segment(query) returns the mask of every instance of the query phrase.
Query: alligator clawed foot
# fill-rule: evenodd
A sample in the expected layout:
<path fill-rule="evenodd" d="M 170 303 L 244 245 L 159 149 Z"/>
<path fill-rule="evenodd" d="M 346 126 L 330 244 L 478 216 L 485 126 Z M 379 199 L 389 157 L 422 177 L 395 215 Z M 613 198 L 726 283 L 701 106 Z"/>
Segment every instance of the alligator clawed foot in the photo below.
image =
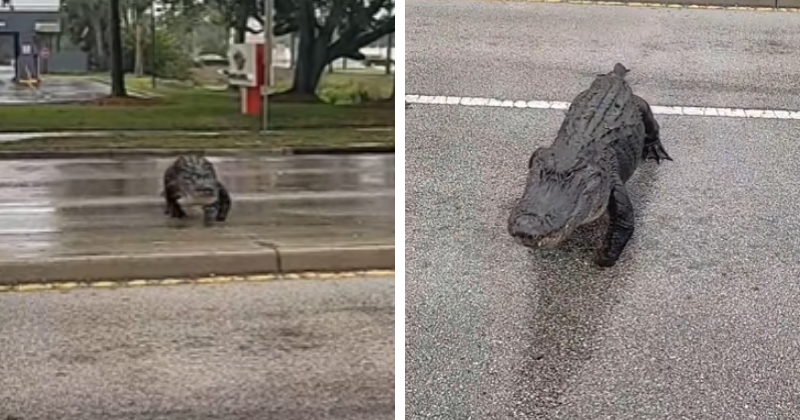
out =
<path fill-rule="evenodd" d="M 660 156 L 656 155 L 656 156 L 651 158 L 651 160 L 655 160 L 656 164 L 659 165 L 660 165 L 661 161 L 673 161 L 673 159 L 669 156 Z"/>
<path fill-rule="evenodd" d="M 664 161 L 668 160 L 673 162 L 673 160 L 663 147 L 660 142 L 660 140 L 656 140 L 656 141 L 652 143 L 645 146 L 644 155 L 644 160 L 654 160 L 658 164 L 660 164 L 662 160 Z"/>
<path fill-rule="evenodd" d="M 179 212 L 173 211 L 170 215 L 171 218 L 180 219 L 184 219 L 188 217 L 188 215 L 184 212 Z"/>
<path fill-rule="evenodd" d="M 617 262 L 618 258 L 612 258 L 607 255 L 605 250 L 600 250 L 595 256 L 595 261 L 596 265 L 600 267 L 605 268 L 613 267 Z"/>

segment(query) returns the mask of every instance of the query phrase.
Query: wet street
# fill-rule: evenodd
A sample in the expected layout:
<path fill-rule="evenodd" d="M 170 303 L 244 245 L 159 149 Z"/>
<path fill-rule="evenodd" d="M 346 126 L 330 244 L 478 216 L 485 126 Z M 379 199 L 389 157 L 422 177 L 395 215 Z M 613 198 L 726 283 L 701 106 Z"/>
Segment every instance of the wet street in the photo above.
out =
<path fill-rule="evenodd" d="M 215 252 L 231 250 L 251 250 L 271 246 L 314 244 L 356 244 L 360 245 L 394 243 L 394 155 L 345 155 L 332 157 L 320 156 L 293 157 L 211 158 L 222 181 L 232 193 L 233 206 L 227 222 L 206 228 L 198 217 L 185 220 L 170 219 L 163 214 L 164 202 L 160 195 L 163 172 L 173 159 L 141 159 L 45 160 L 5 161 L 0 166 L 0 262 L 82 256 L 158 254 L 164 252 Z"/>
<path fill-rule="evenodd" d="M 0 106 L 5 105 L 36 103 L 67 102 L 92 100 L 110 94 L 110 87 L 106 84 L 90 80 L 72 77 L 45 76 L 38 89 L 32 89 L 26 86 L 18 85 L 13 82 L 14 72 L 13 66 L 0 66 Z"/>
<path fill-rule="evenodd" d="M 532 109 L 527 103 L 570 101 L 591 83 L 594 74 L 609 72 L 617 60 L 629 67 L 631 88 L 656 107 L 710 107 L 800 111 L 800 30 L 799 14 L 459 0 L 410 0 L 407 4 L 407 94 L 448 97 L 439 104 L 415 102 L 406 112 L 406 411 L 408 419 L 551 419 L 555 420 L 800 419 L 800 248 L 798 121 L 790 119 L 722 117 L 708 108 L 692 115 L 656 115 L 664 145 L 675 161 L 643 164 L 628 185 L 636 215 L 635 233 L 617 266 L 602 271 L 591 263 L 597 233 L 584 228 L 560 250 L 529 251 L 514 243 L 506 231 L 507 217 L 525 182 L 527 160 L 534 149 L 551 143 L 565 115 L 562 109 Z M 476 105 L 471 97 L 524 102 L 520 108 Z"/>
<path fill-rule="evenodd" d="M 1 293 L 0 301 L 0 419 L 35 420 L 250 420 L 259 419 L 306 420 L 385 420 L 394 419 L 394 278 L 356 278 L 344 280 L 304 280 L 108 290 L 79 290 L 63 293 Z"/>

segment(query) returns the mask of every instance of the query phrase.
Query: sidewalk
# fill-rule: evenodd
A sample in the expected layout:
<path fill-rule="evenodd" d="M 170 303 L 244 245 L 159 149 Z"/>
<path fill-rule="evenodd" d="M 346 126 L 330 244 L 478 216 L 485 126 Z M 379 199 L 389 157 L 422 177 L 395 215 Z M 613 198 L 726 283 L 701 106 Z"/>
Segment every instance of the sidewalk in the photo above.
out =
<path fill-rule="evenodd" d="M 45 161 L 6 161 L 0 172 L 0 221 L 0 285 L 42 282 L 106 281 L 135 279 L 281 273 L 309 271 L 343 271 L 394 268 L 394 162 L 392 157 L 378 156 L 307 157 L 213 158 L 221 178 L 231 191 L 234 201 L 228 221 L 206 228 L 198 218 L 180 221 L 168 219 L 163 213 L 163 201 L 159 198 L 160 178 L 171 159 L 108 159 Z"/>
<path fill-rule="evenodd" d="M 35 283 L 95 281 L 171 278 L 206 277 L 229 275 L 277 274 L 312 271 L 339 272 L 394 268 L 394 234 L 388 228 L 375 228 L 368 232 L 355 226 L 329 227 L 323 230 L 319 226 L 307 228 L 297 226 L 280 229 L 252 228 L 228 229 L 223 233 L 219 230 L 186 229 L 190 234 L 177 234 L 167 229 L 143 229 L 133 234 L 124 234 L 114 238 L 99 232 L 85 234 L 60 232 L 61 241 L 43 256 L 32 253 L 6 254 L 0 261 L 0 285 Z M 13 241 L 18 247 L 26 241 Z M 42 242 L 34 246 L 46 247 Z"/>

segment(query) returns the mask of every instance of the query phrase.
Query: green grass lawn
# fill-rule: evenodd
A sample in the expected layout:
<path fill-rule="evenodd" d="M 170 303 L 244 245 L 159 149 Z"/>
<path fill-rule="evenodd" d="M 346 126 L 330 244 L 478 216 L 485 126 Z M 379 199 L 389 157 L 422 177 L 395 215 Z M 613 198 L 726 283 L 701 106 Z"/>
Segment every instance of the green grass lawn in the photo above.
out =
<path fill-rule="evenodd" d="M 101 136 L 36 138 L 22 141 L 0 143 L 0 152 L 23 151 L 28 152 L 113 150 L 138 149 L 203 149 L 207 150 L 220 149 L 257 149 L 262 150 L 290 148 L 295 149 L 303 149 L 349 147 L 357 147 L 366 143 L 390 146 L 394 147 L 394 131 L 361 131 L 350 129 L 310 130 L 286 131 L 267 135 L 251 134 L 230 134 L 194 136 L 190 135 L 140 135 L 132 134 L 112 136 Z"/>
<path fill-rule="evenodd" d="M 0 106 L 0 132 L 29 132 L 87 130 L 256 130 L 260 126 L 258 117 L 245 116 L 240 113 L 240 100 L 237 92 L 216 91 L 200 88 L 178 88 L 173 86 L 157 89 L 158 99 L 120 104 L 18 105 Z M 292 130 L 329 128 L 394 126 L 394 108 L 385 104 L 335 105 L 324 103 L 275 103 L 270 106 L 272 130 Z M 129 88 L 140 91 L 149 89 L 149 78 L 128 79 Z M 348 82 L 343 79 L 333 79 L 337 83 L 353 87 L 352 76 Z M 334 82 L 328 89 L 337 90 Z"/>

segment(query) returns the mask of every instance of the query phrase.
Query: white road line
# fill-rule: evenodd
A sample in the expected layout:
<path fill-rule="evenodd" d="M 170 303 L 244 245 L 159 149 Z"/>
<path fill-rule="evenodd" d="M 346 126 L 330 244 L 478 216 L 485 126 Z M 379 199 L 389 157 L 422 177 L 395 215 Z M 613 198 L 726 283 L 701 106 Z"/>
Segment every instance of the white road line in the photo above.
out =
<path fill-rule="evenodd" d="M 443 96 L 412 95 L 405 95 L 405 102 L 413 104 L 442 105 L 520 108 L 533 109 L 551 109 L 566 110 L 571 106 L 569 102 L 533 100 L 526 101 L 490 98 Z M 672 115 L 718 117 L 743 118 L 783 119 L 800 120 L 800 111 L 733 108 L 699 107 L 680 106 L 650 106 L 655 115 Z"/>

